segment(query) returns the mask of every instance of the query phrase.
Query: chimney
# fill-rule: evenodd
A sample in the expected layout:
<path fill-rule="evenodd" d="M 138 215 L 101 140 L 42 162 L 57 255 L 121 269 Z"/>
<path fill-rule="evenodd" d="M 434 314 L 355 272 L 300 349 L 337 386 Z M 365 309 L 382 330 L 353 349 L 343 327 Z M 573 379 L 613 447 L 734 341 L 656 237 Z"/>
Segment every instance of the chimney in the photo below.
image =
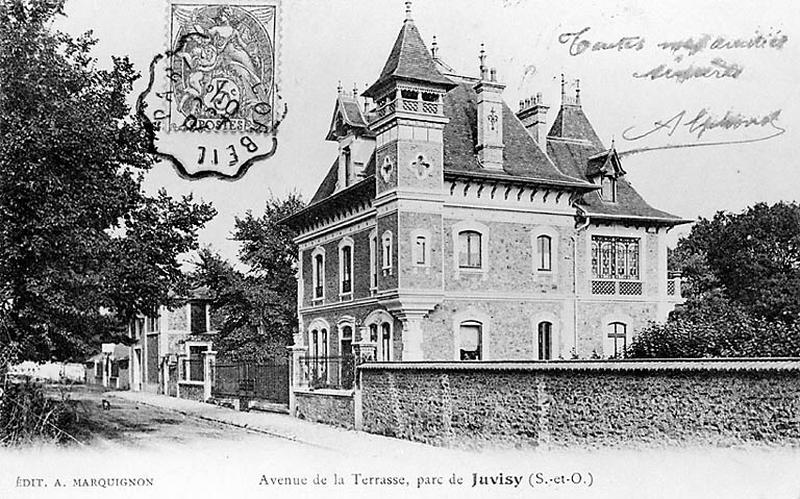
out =
<path fill-rule="evenodd" d="M 474 87 L 477 97 L 477 120 L 478 140 L 477 149 L 479 160 L 483 167 L 490 170 L 503 170 L 503 106 L 502 93 L 506 85 L 496 82 L 496 69 L 493 68 L 489 71 L 485 64 L 485 52 L 482 46 L 480 57 L 480 63 L 481 79 Z"/>
<path fill-rule="evenodd" d="M 533 97 L 526 99 L 520 101 L 520 108 L 516 115 L 543 151 L 546 147 L 547 122 L 546 117 L 549 107 L 543 103 L 542 94 L 538 93 Z"/>

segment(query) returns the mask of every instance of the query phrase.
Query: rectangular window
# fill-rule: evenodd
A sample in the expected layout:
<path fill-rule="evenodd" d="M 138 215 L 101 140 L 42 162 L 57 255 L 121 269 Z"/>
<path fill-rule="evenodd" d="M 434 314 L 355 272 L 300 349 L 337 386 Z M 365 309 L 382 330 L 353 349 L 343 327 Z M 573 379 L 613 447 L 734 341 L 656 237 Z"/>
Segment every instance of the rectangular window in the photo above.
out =
<path fill-rule="evenodd" d="M 206 303 L 191 303 L 190 308 L 191 332 L 194 334 L 201 334 L 207 332 L 206 315 Z"/>
<path fill-rule="evenodd" d="M 342 280 L 341 287 L 342 293 L 350 293 L 352 290 L 352 247 L 348 246 L 344 246 L 341 250 L 342 266 Z"/>
<path fill-rule="evenodd" d="M 640 276 L 639 267 L 639 239 L 635 238 L 622 237 L 592 236 L 591 254 L 592 272 L 592 278 L 600 279 L 638 280 Z"/>
<path fill-rule="evenodd" d="M 370 258 L 371 270 L 371 288 L 377 288 L 378 284 L 378 252 L 377 237 L 373 237 L 370 241 L 371 259 Z"/>
<path fill-rule="evenodd" d="M 601 196 L 603 200 L 611 202 L 616 202 L 616 179 L 604 175 L 601 179 Z"/>
<path fill-rule="evenodd" d="M 382 331 L 381 354 L 381 361 L 391 361 L 391 331 L 389 323 L 383 323 L 381 327 Z"/>
<path fill-rule="evenodd" d="M 474 231 L 464 231 L 459 233 L 459 268 L 472 268 L 477 269 L 481 268 L 481 234 Z"/>
<path fill-rule="evenodd" d="M 414 260 L 416 265 L 426 265 L 426 250 L 427 242 L 425 236 L 417 236 L 415 240 L 415 251 Z"/>
<path fill-rule="evenodd" d="M 346 187 L 350 184 L 352 175 L 352 163 L 351 165 L 352 157 L 351 152 L 349 147 L 343 149 L 344 161 L 344 183 Z"/>

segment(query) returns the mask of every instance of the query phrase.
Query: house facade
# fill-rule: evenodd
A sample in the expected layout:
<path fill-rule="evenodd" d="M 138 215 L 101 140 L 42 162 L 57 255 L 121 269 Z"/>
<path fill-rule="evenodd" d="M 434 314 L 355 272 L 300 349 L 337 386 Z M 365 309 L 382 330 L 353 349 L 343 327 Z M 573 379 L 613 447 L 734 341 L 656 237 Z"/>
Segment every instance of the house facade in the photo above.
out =
<path fill-rule="evenodd" d="M 204 381 L 207 369 L 205 365 L 209 354 L 213 355 L 213 347 L 212 343 L 215 332 L 212 328 L 210 305 L 211 299 L 207 289 L 195 289 L 187 300 L 177 307 L 159 306 L 157 311 L 151 316 L 142 315 L 130 322 L 128 335 L 135 341 L 130 347 L 129 385 L 131 390 L 165 394 L 172 396 L 181 396 L 180 392 L 196 394 L 203 391 Z"/>
<path fill-rule="evenodd" d="M 427 48 L 409 12 L 378 79 L 359 96 L 339 88 L 327 140 L 338 142 L 338 154 L 308 206 L 285 221 L 299 230 L 298 308 L 300 325 L 294 348 L 308 359 L 360 356 L 383 361 L 445 360 L 449 361 L 540 360 L 619 356 L 638 329 L 651 321 L 663 321 L 680 299 L 680 280 L 668 278 L 666 232 L 687 221 L 649 206 L 627 180 L 623 164 L 613 144 L 604 145 L 582 109 L 579 87 L 568 90 L 562 79 L 561 102 L 551 122 L 541 95 L 522 101 L 515 112 L 503 100 L 504 87 L 481 48 L 477 75 L 461 75 L 440 59 L 436 43 Z"/>

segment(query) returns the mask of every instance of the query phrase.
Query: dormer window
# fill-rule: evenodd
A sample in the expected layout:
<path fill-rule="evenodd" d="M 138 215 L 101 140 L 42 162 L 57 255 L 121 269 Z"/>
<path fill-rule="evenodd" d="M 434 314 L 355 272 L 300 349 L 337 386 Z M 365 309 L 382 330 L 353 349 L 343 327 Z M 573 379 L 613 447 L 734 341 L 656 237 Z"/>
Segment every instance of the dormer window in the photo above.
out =
<path fill-rule="evenodd" d="M 343 156 L 344 170 L 344 186 L 346 187 L 350 185 L 352 177 L 352 156 L 350 147 L 345 147 L 342 151 Z"/>
<path fill-rule="evenodd" d="M 617 182 L 615 178 L 610 176 L 601 176 L 599 180 L 600 180 L 601 189 L 600 194 L 603 201 L 612 202 L 616 202 L 617 194 Z"/>

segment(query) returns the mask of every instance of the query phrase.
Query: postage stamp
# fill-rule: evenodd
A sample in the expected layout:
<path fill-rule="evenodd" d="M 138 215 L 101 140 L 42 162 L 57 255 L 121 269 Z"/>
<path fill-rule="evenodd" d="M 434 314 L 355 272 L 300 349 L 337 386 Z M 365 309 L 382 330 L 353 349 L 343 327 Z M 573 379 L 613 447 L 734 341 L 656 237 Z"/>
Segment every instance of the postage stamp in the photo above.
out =
<path fill-rule="evenodd" d="M 246 0 L 221 2 L 217 0 L 197 0 L 191 1 L 167 0 L 166 50 L 153 58 L 150 67 L 150 85 L 140 98 L 138 111 L 151 135 L 153 152 L 171 161 L 182 176 L 192 179 L 210 177 L 238 180 L 256 162 L 272 156 L 277 148 L 277 129 L 288 108 L 281 100 L 279 88 L 280 3 L 275 0 Z"/>

